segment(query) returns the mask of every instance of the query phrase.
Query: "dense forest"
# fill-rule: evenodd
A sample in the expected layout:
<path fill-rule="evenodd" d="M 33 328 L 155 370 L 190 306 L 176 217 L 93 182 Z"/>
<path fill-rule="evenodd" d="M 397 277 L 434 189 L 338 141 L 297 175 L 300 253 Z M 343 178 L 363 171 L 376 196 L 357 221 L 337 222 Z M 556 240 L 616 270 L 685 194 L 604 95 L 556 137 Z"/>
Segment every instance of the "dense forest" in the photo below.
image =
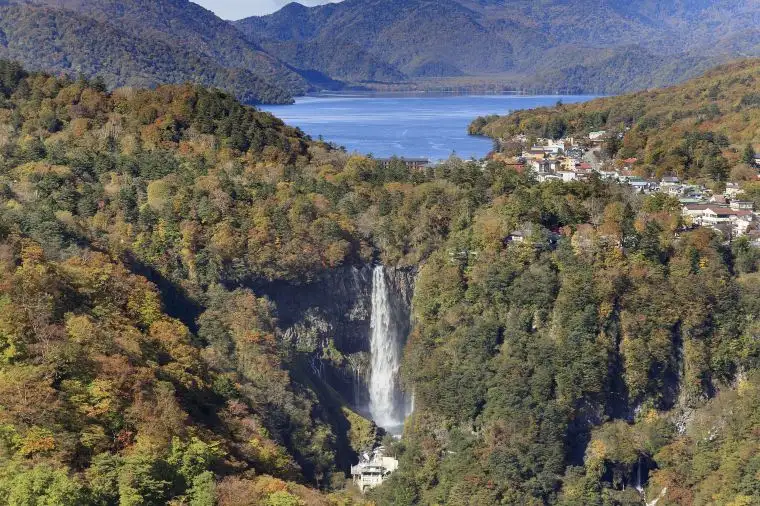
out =
<path fill-rule="evenodd" d="M 760 494 L 756 477 L 758 442 L 758 355 L 756 299 L 758 250 L 738 242 L 731 251 L 707 229 L 681 230 L 679 202 L 664 196 L 643 197 L 598 181 L 587 184 L 531 184 L 515 176 L 511 188 L 477 211 L 470 224 L 451 233 L 445 245 L 429 257 L 419 276 L 414 303 L 416 326 L 406 347 L 404 378 L 415 393 L 415 410 L 400 444 L 403 466 L 376 495 L 379 504 L 491 504 L 636 505 L 660 497 L 659 505 L 754 504 Z M 514 230 L 525 240 L 506 240 Z"/>
<path fill-rule="evenodd" d="M 363 447 L 343 448 L 334 431 L 337 415 L 358 434 L 373 430 L 369 422 L 316 395 L 305 379 L 298 379 L 298 356 L 274 338 L 276 319 L 271 303 L 242 288 L 226 289 L 221 284 L 232 261 L 229 256 L 247 235 L 271 234 L 269 248 L 281 242 L 280 233 L 310 233 L 295 226 L 324 230 L 325 245 L 342 230 L 336 223 L 310 214 L 308 192 L 293 188 L 282 173 L 307 163 L 309 140 L 272 117 L 242 106 L 230 96 L 189 85 L 107 94 L 102 84 L 27 73 L 17 65 L 2 61 L 0 68 L 1 167 L 3 192 L 0 231 L 3 269 L 0 296 L 3 312 L 0 335 L 1 447 L 0 488 L 9 504 L 257 504 L 352 504 L 350 497 L 319 495 L 313 488 L 342 489 L 337 453 L 350 455 Z M 252 200 L 276 200 L 277 195 L 304 211 L 280 214 L 276 207 L 259 208 L 284 218 L 276 227 L 266 215 L 250 216 Z M 250 276 L 280 271 L 261 255 Z M 296 277 L 298 267 L 285 258 L 278 266 Z"/>
<path fill-rule="evenodd" d="M 558 139 L 567 136 L 582 137 L 593 131 L 607 131 L 608 141 L 604 148 L 610 156 L 622 158 L 636 157 L 639 161 L 637 169 L 643 176 L 659 176 L 670 173 L 683 178 L 717 181 L 754 179 L 754 172 L 740 166 L 751 161 L 754 144 L 758 144 L 757 132 L 760 127 L 760 59 L 747 59 L 711 70 L 702 76 L 677 86 L 594 100 L 590 102 L 514 112 L 508 115 L 476 119 L 470 126 L 470 133 L 505 139 L 518 135 Z"/>
<path fill-rule="evenodd" d="M 496 161 L 484 166 L 453 159 L 425 172 L 410 172 L 402 162 L 383 165 L 318 141 L 221 92 L 190 85 L 108 91 L 102 82 L 30 73 L 13 63 L 0 62 L 0 497 L 15 505 L 333 505 L 491 504 L 634 505 L 660 497 L 659 505 L 755 504 L 758 496 L 760 397 L 757 288 L 760 252 L 745 241 L 727 246 L 708 229 L 684 230 L 677 201 L 663 196 L 640 196 L 626 187 L 600 181 L 540 184 Z M 256 291 L 269 282 L 307 283 L 335 267 L 376 262 L 418 270 L 413 304 L 414 322 L 402 369 L 406 389 L 415 393 L 415 410 L 400 441 L 385 440 L 403 464 L 388 482 L 364 498 L 346 485 L 345 471 L 358 454 L 383 436 L 312 372 L 314 360 L 342 360 L 334 348 L 300 349 L 281 335 L 277 305 Z"/>
<path fill-rule="evenodd" d="M 1 489 L 16 504 L 272 504 L 350 504 L 358 502 L 342 492 L 348 465 L 381 436 L 372 423 L 349 410 L 337 394 L 317 383 L 309 364 L 328 350 L 301 350 L 277 336 L 277 307 L 247 287 L 274 281 L 307 282 L 332 267 L 380 258 L 391 264 L 415 265 L 443 242 L 454 213 L 478 206 L 479 193 L 434 174 L 411 174 L 400 161 L 383 170 L 375 162 L 311 140 L 270 115 L 245 106 L 227 94 L 191 85 L 106 91 L 105 84 L 27 72 L 16 64 L 3 61 L 0 65 L 0 165 L 3 278 L 0 291 L 3 306 L 0 425 L 3 435 Z M 480 168 L 459 166 L 464 175 L 480 172 Z"/>

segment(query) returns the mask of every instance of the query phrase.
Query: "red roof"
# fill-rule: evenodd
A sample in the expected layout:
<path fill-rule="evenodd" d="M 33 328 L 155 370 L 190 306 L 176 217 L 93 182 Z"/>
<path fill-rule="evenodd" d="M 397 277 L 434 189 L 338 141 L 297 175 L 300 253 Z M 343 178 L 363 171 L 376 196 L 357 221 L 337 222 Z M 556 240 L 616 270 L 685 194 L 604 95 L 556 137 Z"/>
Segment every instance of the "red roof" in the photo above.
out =
<path fill-rule="evenodd" d="M 629 158 L 622 161 L 626 164 L 634 164 L 639 160 L 636 158 Z"/>
<path fill-rule="evenodd" d="M 713 206 L 707 206 L 707 210 L 708 209 L 712 211 L 718 215 L 729 216 L 745 216 L 754 214 L 750 210 L 735 210 L 728 208 Z"/>

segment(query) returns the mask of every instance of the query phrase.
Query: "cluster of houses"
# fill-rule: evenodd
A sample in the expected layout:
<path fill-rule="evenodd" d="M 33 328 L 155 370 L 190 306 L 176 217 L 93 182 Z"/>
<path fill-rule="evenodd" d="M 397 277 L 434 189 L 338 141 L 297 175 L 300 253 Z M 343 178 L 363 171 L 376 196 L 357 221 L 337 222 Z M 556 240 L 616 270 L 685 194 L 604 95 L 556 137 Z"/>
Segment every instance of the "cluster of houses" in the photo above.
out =
<path fill-rule="evenodd" d="M 566 182 L 587 180 L 592 175 L 630 185 L 639 192 L 646 194 L 660 192 L 678 198 L 683 207 L 683 215 L 688 226 L 707 226 L 718 230 L 729 239 L 748 235 L 760 245 L 760 215 L 756 214 L 752 202 L 738 200 L 740 189 L 734 182 L 728 184 L 724 195 L 714 195 L 703 186 L 687 184 L 674 176 L 665 176 L 658 180 L 647 179 L 634 175 L 633 168 L 638 159 L 632 158 L 603 164 L 600 155 L 601 147 L 610 138 L 607 131 L 596 131 L 582 139 L 564 138 L 559 140 L 538 139 L 519 156 L 510 158 L 494 155 L 499 160 L 520 170 L 530 170 L 539 182 L 556 180 Z M 386 168 L 395 163 L 401 162 L 411 170 L 422 170 L 430 165 L 430 160 L 422 158 L 382 158 L 377 161 Z M 511 139 L 524 145 L 528 144 L 528 137 L 521 135 Z M 760 153 L 755 155 L 755 165 L 760 168 Z"/>
<path fill-rule="evenodd" d="M 570 139 L 561 141 L 547 141 L 533 146 L 529 149 L 524 151 L 518 162 L 532 171 L 540 182 L 552 180 L 558 180 L 566 182 L 585 179 L 592 174 L 594 167 L 583 159 L 585 153 L 583 149 L 575 147 L 574 141 Z"/>
<path fill-rule="evenodd" d="M 571 137 L 556 141 L 548 139 L 539 139 L 529 149 L 525 149 L 513 163 L 531 171 L 540 182 L 555 180 L 567 182 L 587 180 L 593 173 L 604 179 L 628 184 L 640 192 L 645 194 L 661 192 L 680 199 L 686 224 L 690 226 L 707 226 L 720 231 L 728 240 L 748 235 L 760 245 L 760 215 L 755 213 L 753 202 L 738 199 L 741 190 L 737 184 L 729 183 L 723 195 L 713 195 L 705 186 L 688 184 L 673 176 L 667 176 L 657 180 L 645 179 L 635 175 L 632 170 L 637 161 L 635 158 L 620 160 L 613 164 L 602 164 L 594 154 L 607 139 L 607 131 L 591 132 L 581 144 Z M 760 168 L 760 153 L 756 157 L 756 164 Z M 517 139 L 523 143 L 528 139 Z"/>
<path fill-rule="evenodd" d="M 614 167 L 603 167 L 599 155 L 600 147 L 606 140 L 606 131 L 591 132 L 582 145 L 573 138 L 567 138 L 558 140 L 540 139 L 529 149 L 523 151 L 521 156 L 516 158 L 512 163 L 531 170 L 539 182 L 557 180 L 566 182 L 587 180 L 593 173 L 604 179 L 614 180 L 627 183 L 644 192 L 658 191 L 659 182 L 646 180 L 633 174 L 632 169 L 638 159 L 633 158 L 622 160 Z"/>
<path fill-rule="evenodd" d="M 748 236 L 760 245 L 760 216 L 755 211 L 753 202 L 739 199 L 741 190 L 736 183 L 728 183 L 724 195 L 711 195 L 703 188 L 692 187 L 689 194 L 679 198 L 682 205 L 683 215 L 687 225 L 710 227 L 719 231 L 729 240 L 739 237 Z"/>

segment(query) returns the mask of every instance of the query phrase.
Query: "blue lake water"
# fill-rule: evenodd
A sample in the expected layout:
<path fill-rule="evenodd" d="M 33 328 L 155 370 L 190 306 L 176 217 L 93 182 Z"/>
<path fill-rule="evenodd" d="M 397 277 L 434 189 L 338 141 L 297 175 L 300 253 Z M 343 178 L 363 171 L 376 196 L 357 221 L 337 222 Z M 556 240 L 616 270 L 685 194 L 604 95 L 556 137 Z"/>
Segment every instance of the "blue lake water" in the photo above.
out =
<path fill-rule="evenodd" d="M 292 125 L 299 127 L 315 139 L 321 137 L 325 140 L 345 147 L 349 150 L 381 157 L 397 156 L 426 158 L 437 160 L 448 158 L 453 152 L 463 159 L 484 157 L 491 149 L 492 141 L 488 138 L 468 136 L 467 127 L 475 117 L 491 114 L 505 114 L 515 110 L 554 105 L 559 99 L 564 103 L 575 103 L 595 98 L 587 96 L 521 96 L 499 95 L 480 96 L 434 95 L 379 95 L 358 94 L 354 95 L 326 95 L 299 97 L 294 105 L 261 107 Z"/>

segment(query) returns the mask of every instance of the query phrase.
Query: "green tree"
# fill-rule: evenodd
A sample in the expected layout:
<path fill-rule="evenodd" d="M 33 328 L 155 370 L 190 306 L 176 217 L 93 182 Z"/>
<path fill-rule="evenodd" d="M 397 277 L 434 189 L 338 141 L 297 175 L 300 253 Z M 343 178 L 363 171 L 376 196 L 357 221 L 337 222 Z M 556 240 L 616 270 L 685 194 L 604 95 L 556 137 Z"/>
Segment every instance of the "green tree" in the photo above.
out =
<path fill-rule="evenodd" d="M 87 504 L 86 494 L 83 486 L 78 480 L 71 478 L 66 470 L 45 465 L 40 465 L 30 468 L 26 468 L 16 463 L 4 465 L 0 475 L 0 492 L 3 497 L 2 501 L 10 506 L 79 506 Z"/>
<path fill-rule="evenodd" d="M 741 162 L 751 166 L 755 165 L 755 149 L 751 143 L 747 145 L 742 153 Z"/>

